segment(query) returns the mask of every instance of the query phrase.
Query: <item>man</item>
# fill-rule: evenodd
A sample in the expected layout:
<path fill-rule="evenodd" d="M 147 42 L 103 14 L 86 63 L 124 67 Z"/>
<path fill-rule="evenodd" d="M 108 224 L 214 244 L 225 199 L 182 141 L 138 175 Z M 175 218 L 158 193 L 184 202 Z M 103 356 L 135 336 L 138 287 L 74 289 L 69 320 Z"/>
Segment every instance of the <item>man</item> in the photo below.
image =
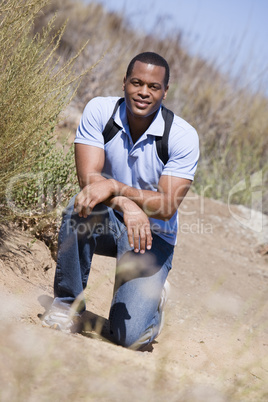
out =
<path fill-rule="evenodd" d="M 81 191 L 77 196 L 73 198 L 64 213 L 59 238 L 59 248 L 54 287 L 55 297 L 51 310 L 43 319 L 45 325 L 63 330 L 70 330 L 73 323 L 71 311 L 74 302 L 76 314 L 85 309 L 85 303 L 82 295 L 87 283 L 93 253 L 117 257 L 117 263 L 114 293 L 109 317 L 111 334 L 116 343 L 129 348 L 139 349 L 151 343 L 160 332 L 163 325 L 163 310 L 167 295 L 168 283 L 166 279 L 171 267 L 177 229 L 177 209 L 187 192 L 193 179 L 199 154 L 197 133 L 190 125 L 178 116 L 174 116 L 168 136 L 168 159 L 165 163 L 158 156 L 156 142 L 162 139 L 166 127 L 162 111 L 162 102 L 168 93 L 169 67 L 165 59 L 153 52 L 146 52 L 138 55 L 130 62 L 123 83 L 124 96 L 112 119 L 112 124 L 117 127 L 117 133 L 104 144 L 104 130 L 113 113 L 118 97 L 98 97 L 91 100 L 85 108 L 75 139 L 75 154 L 77 173 Z"/>

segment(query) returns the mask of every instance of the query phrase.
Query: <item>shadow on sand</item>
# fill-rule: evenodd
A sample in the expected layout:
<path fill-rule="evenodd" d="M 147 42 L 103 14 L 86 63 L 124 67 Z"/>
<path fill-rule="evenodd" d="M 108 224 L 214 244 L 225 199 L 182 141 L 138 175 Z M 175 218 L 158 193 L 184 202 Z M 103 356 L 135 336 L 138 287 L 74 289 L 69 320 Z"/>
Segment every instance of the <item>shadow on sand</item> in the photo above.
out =
<path fill-rule="evenodd" d="M 89 338 L 97 339 L 114 344 L 112 335 L 110 332 L 110 325 L 109 320 L 90 311 L 87 310 L 83 312 L 80 320 L 75 326 L 72 331 L 72 333 L 77 333 Z M 42 318 L 49 310 L 52 304 L 53 300 L 51 296 L 46 295 L 42 295 L 38 297 L 39 304 L 46 310 L 43 314 L 38 314 L 39 319 L 42 320 Z M 147 346 L 141 351 L 153 352 L 153 346 L 156 342 L 154 340 L 153 344 Z"/>

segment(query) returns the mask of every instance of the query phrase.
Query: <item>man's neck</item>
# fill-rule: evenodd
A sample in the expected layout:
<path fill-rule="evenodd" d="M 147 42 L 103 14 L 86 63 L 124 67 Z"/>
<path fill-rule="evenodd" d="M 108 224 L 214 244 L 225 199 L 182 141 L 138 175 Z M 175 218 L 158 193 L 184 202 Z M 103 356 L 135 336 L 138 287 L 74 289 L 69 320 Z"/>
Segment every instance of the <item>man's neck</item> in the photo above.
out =
<path fill-rule="evenodd" d="M 131 135 L 132 139 L 134 143 L 138 141 L 138 140 L 151 124 L 154 118 L 156 113 L 153 114 L 147 117 L 141 117 L 139 118 L 134 116 L 130 114 L 128 114 L 128 122 Z"/>

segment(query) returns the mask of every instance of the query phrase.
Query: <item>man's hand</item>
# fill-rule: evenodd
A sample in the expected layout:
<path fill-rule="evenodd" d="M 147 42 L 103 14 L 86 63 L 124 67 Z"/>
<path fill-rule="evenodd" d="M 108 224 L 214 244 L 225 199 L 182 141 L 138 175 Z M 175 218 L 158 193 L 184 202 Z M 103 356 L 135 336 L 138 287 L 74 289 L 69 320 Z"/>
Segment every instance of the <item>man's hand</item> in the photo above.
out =
<path fill-rule="evenodd" d="M 150 251 L 152 244 L 152 237 L 150 227 L 150 223 L 148 218 L 146 214 L 131 200 L 125 199 L 122 209 L 123 213 L 124 222 L 127 228 L 128 236 L 129 243 L 131 247 L 134 247 L 134 250 L 137 254 L 139 251 L 143 254 L 146 249 Z"/>
<path fill-rule="evenodd" d="M 131 247 L 134 247 L 134 251 L 144 253 L 146 249 L 151 249 L 152 243 L 152 238 L 149 219 L 142 209 L 133 201 L 123 197 L 118 196 L 113 198 L 112 202 L 113 206 L 117 205 L 118 209 L 122 211 L 123 213 L 124 222 L 127 228 L 129 243 Z M 74 205 L 74 210 L 82 217 L 86 218 L 97 204 L 104 203 L 112 197 L 114 185 L 112 181 L 104 179 L 85 186 L 83 189 L 76 197 Z"/>
<path fill-rule="evenodd" d="M 86 218 L 91 212 L 94 207 L 98 204 L 104 202 L 111 197 L 112 193 L 112 188 L 113 186 L 111 181 L 105 179 L 97 181 L 85 186 L 81 192 L 77 196 L 75 200 L 74 206 L 74 210 L 78 213 L 80 217 Z"/>

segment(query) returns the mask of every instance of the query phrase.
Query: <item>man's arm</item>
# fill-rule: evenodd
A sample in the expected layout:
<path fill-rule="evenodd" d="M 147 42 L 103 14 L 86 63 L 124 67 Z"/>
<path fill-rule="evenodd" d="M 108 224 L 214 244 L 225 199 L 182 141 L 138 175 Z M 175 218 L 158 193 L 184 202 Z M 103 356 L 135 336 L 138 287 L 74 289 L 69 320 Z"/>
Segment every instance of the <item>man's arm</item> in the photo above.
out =
<path fill-rule="evenodd" d="M 105 161 L 105 157 L 104 150 L 101 148 L 89 145 L 79 144 L 75 144 L 75 158 L 77 175 L 79 184 L 81 189 L 82 189 L 86 186 L 95 182 L 105 180 L 105 179 L 101 174 Z"/>
<path fill-rule="evenodd" d="M 132 200 L 147 214 L 147 216 L 162 220 L 168 220 L 173 216 L 190 188 L 192 181 L 187 179 L 173 176 L 164 175 L 159 178 L 158 191 L 142 190 L 131 187 L 112 179 L 110 180 L 112 187 L 112 195 L 120 195 Z"/>
<path fill-rule="evenodd" d="M 186 194 L 191 184 L 191 180 L 172 176 L 161 176 L 158 185 L 158 191 L 142 190 L 131 187 L 124 184 L 113 179 L 105 179 L 101 174 L 104 163 L 104 149 L 80 144 L 76 144 L 76 156 L 77 174 L 82 191 L 77 198 L 75 206 L 77 211 L 82 216 L 87 216 L 90 212 L 98 203 L 103 202 L 108 203 L 112 208 L 122 210 L 123 206 L 122 202 L 126 199 L 131 200 L 145 212 L 147 216 L 165 220 L 169 220 L 173 216 Z"/>

